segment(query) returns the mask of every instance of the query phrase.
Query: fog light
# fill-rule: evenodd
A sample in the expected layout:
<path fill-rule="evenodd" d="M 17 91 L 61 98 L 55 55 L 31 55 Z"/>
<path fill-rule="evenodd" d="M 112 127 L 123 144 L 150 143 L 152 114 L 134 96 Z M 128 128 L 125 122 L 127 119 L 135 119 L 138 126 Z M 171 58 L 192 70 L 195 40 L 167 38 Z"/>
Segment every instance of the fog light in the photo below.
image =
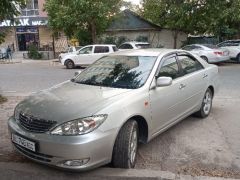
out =
<path fill-rule="evenodd" d="M 89 158 L 85 158 L 87 159 L 73 160 L 68 160 L 63 163 L 64 166 L 81 166 L 87 164 L 89 160 Z"/>

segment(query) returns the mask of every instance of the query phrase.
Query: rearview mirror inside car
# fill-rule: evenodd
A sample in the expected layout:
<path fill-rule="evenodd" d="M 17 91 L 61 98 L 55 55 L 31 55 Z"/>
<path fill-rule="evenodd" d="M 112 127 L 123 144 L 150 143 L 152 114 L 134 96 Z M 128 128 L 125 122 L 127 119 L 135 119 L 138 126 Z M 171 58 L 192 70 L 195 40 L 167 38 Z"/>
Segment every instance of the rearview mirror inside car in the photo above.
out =
<path fill-rule="evenodd" d="M 158 77 L 156 80 L 156 86 L 159 87 L 170 86 L 172 83 L 172 78 L 170 77 Z"/>

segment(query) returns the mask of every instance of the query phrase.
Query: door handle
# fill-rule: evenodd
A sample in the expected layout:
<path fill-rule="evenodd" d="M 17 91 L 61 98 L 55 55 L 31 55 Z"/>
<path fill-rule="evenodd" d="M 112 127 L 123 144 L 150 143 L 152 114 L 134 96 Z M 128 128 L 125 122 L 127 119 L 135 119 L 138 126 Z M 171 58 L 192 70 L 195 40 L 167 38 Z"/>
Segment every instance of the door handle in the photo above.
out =
<path fill-rule="evenodd" d="M 185 88 L 187 86 L 184 84 L 180 84 L 179 88 L 180 90 Z"/>
<path fill-rule="evenodd" d="M 204 74 L 203 78 L 207 78 L 208 76 L 208 74 Z"/>

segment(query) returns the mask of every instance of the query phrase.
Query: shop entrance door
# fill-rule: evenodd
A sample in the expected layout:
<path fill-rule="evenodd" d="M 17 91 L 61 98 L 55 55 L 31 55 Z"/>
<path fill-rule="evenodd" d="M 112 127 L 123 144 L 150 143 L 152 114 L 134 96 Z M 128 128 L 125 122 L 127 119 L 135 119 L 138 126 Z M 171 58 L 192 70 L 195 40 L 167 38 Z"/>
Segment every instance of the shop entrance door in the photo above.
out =
<path fill-rule="evenodd" d="M 39 44 L 39 38 L 38 31 L 37 27 L 20 27 L 22 28 L 17 28 L 16 35 L 17 35 L 18 47 L 19 51 L 27 51 L 30 44 L 34 44 L 37 48 Z"/>

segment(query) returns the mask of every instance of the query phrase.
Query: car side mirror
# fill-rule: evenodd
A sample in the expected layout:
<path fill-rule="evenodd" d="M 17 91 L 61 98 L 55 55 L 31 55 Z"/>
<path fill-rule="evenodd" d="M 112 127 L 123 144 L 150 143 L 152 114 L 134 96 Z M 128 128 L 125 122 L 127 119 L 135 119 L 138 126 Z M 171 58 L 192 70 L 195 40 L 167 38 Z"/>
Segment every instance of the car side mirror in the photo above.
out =
<path fill-rule="evenodd" d="M 76 77 L 83 71 L 77 71 L 74 73 L 74 77 Z"/>
<path fill-rule="evenodd" d="M 158 77 L 156 80 L 156 85 L 157 87 L 161 87 L 170 86 L 172 83 L 173 79 L 170 77 L 166 77 L 162 76 L 164 77 Z"/>

